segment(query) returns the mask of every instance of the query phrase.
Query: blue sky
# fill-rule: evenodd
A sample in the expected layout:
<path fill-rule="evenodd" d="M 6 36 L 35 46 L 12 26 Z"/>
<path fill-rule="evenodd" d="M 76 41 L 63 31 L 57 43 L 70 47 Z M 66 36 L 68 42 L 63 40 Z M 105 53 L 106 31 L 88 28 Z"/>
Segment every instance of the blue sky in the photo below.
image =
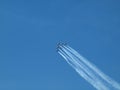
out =
<path fill-rule="evenodd" d="M 120 83 L 120 22 L 120 0 L 102 0 L 98 1 L 94 0 L 18 0 L 1 0 L 0 3 L 0 89 L 3 90 L 63 90 L 96 90 L 90 85 L 75 72 L 64 60 L 56 51 L 56 44 L 59 42 L 66 42 L 84 56 L 97 66 L 104 72 L 111 77 Z"/>

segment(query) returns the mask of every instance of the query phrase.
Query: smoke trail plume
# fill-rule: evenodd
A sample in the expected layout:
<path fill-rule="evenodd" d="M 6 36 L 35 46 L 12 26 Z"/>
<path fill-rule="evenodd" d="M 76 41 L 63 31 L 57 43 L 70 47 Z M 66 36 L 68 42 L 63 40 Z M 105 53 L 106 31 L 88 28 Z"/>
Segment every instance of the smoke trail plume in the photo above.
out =
<path fill-rule="evenodd" d="M 82 77 L 88 82 L 95 88 L 98 90 L 120 90 L 120 84 L 119 84 L 115 81 L 106 75 L 101 71 L 94 65 L 91 63 L 76 51 L 69 46 L 67 45 L 62 44 L 58 45 L 58 53 L 66 60 L 68 64 L 74 68 L 78 74 Z"/>

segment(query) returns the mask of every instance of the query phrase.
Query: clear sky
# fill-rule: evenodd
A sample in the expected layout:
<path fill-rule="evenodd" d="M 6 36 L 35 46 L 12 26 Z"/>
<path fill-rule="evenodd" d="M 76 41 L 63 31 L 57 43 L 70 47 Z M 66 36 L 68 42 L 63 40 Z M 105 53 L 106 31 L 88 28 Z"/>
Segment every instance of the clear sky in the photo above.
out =
<path fill-rule="evenodd" d="M 79 76 L 65 61 L 56 51 L 56 46 L 58 42 L 66 42 L 72 47 L 88 59 L 108 75 L 120 83 L 120 0 L 0 0 L 0 90 L 96 90 L 92 86 Z"/>

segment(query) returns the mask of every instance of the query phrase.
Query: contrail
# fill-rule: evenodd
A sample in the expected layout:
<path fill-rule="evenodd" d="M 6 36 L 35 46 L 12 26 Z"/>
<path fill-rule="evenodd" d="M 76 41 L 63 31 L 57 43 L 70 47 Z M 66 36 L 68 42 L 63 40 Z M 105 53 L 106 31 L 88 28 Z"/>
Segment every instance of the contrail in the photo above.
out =
<path fill-rule="evenodd" d="M 58 46 L 58 53 L 66 60 L 68 64 L 74 68 L 78 74 L 82 77 L 88 82 L 95 88 L 98 90 L 120 90 L 120 84 L 119 84 L 108 76 L 106 75 L 93 64 L 90 62 L 76 51 L 74 49 L 67 45 L 61 44 L 59 45 Z"/>

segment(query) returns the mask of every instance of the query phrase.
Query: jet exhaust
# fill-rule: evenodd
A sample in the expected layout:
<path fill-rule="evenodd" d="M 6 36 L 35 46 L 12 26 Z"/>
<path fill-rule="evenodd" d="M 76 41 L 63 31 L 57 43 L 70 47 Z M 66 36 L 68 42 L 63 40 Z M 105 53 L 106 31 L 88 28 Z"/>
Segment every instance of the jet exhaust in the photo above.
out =
<path fill-rule="evenodd" d="M 66 44 L 59 44 L 57 48 L 57 52 L 61 55 L 72 68 L 74 68 L 77 73 L 88 82 L 95 88 L 98 90 L 120 90 L 120 84 L 116 82 L 116 81 L 112 79 L 108 76 L 106 75 L 93 64 L 90 62 L 76 51 L 72 48 Z"/>

